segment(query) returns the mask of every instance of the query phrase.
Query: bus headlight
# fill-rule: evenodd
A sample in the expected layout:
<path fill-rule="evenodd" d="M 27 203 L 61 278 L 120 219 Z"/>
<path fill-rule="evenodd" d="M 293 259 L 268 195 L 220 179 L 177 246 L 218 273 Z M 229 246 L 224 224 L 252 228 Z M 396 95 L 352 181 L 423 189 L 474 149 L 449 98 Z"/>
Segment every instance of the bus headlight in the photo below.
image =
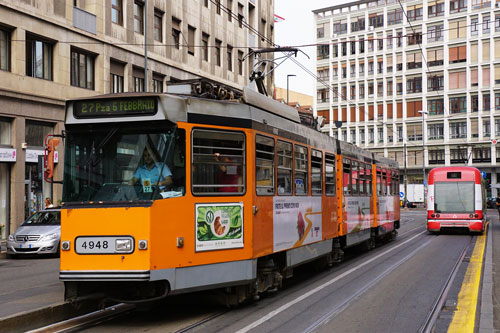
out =
<path fill-rule="evenodd" d="M 116 251 L 130 251 L 132 248 L 132 244 L 131 239 L 116 239 L 115 246 Z"/>
<path fill-rule="evenodd" d="M 61 249 L 65 251 L 69 251 L 70 249 L 70 241 L 62 241 L 61 244 Z"/>
<path fill-rule="evenodd" d="M 146 250 L 148 248 L 148 244 L 147 240 L 139 240 L 138 242 L 138 246 L 139 250 Z"/>

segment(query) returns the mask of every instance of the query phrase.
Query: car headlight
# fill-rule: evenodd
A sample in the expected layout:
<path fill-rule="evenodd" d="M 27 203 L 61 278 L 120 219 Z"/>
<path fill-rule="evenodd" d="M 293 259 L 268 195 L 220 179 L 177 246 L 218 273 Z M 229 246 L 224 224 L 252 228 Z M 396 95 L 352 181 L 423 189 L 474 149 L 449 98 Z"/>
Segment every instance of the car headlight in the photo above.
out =
<path fill-rule="evenodd" d="M 58 238 L 58 234 L 56 233 L 52 233 L 54 234 L 49 234 L 44 236 L 39 240 L 41 241 L 48 241 L 53 240 Z"/>
<path fill-rule="evenodd" d="M 13 235 L 11 233 L 8 237 L 8 241 L 12 241 L 11 242 L 15 241 L 15 239 Z"/>

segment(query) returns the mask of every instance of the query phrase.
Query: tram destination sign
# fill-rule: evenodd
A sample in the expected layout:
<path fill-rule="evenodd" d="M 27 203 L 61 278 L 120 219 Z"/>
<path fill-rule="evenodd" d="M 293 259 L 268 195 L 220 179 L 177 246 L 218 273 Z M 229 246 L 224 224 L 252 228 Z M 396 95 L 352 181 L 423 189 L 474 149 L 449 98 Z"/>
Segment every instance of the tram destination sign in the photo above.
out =
<path fill-rule="evenodd" d="M 101 99 L 89 100 L 75 101 L 73 107 L 73 113 L 75 118 L 90 118 L 113 117 L 152 115 L 156 114 L 158 107 L 157 100 L 154 96 L 150 97 L 139 97 L 115 99 Z"/>

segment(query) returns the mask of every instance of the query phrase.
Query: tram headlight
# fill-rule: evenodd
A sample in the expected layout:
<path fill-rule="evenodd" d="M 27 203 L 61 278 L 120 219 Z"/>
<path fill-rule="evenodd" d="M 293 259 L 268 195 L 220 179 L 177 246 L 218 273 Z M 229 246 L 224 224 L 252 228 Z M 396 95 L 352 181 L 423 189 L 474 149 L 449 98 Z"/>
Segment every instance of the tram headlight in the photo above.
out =
<path fill-rule="evenodd" d="M 116 251 L 130 251 L 132 248 L 132 244 L 131 239 L 116 239 L 115 246 Z"/>
<path fill-rule="evenodd" d="M 139 240 L 138 242 L 138 246 L 139 250 L 146 250 L 148 248 L 148 244 L 147 240 Z"/>
<path fill-rule="evenodd" d="M 62 241 L 61 244 L 61 249 L 65 251 L 69 251 L 70 249 L 70 241 Z"/>

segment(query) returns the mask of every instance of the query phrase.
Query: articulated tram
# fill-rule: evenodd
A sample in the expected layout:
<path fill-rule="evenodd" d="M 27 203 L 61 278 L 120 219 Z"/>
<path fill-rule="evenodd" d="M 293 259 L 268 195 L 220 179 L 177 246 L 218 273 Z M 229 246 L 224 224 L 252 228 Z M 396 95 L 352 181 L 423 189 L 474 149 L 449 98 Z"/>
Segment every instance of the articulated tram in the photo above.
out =
<path fill-rule="evenodd" d="M 397 163 L 326 135 L 302 124 L 297 110 L 246 89 L 239 100 L 222 101 L 206 99 L 190 95 L 134 93 L 116 94 L 67 101 L 64 140 L 64 161 L 60 273 L 60 279 L 65 282 L 65 299 L 101 293 L 113 299 L 131 302 L 158 299 L 167 295 L 216 288 L 225 293 L 229 304 L 237 304 L 249 297 L 257 298 L 259 294 L 279 288 L 283 279 L 292 277 L 295 266 L 318 259 L 330 265 L 341 260 L 345 248 L 358 244 L 371 248 L 377 240 L 390 240 L 396 236 L 399 225 L 399 175 Z"/>

